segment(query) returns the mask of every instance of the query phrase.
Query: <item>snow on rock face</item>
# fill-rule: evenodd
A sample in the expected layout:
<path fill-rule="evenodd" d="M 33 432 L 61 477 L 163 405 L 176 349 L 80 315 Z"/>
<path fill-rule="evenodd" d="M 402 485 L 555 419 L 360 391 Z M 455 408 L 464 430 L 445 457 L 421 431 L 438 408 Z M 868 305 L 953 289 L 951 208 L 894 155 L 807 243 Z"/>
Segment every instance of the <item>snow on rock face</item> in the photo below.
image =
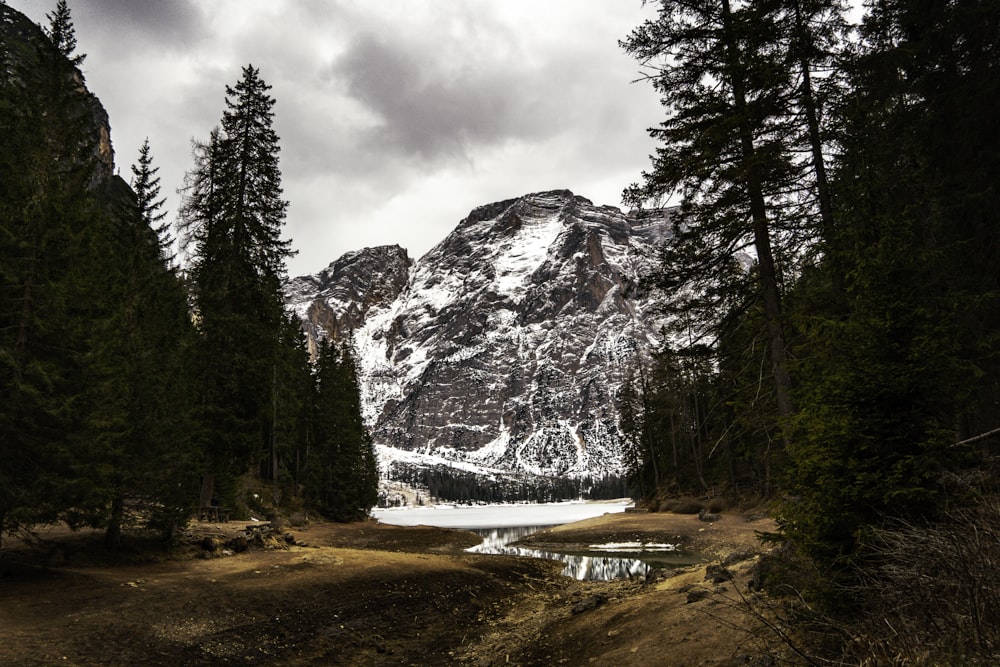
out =
<path fill-rule="evenodd" d="M 647 314 L 636 283 L 656 244 L 669 232 L 666 211 L 627 216 L 614 207 L 599 207 L 567 191 L 552 191 L 487 205 L 473 210 L 448 237 L 413 265 L 399 247 L 369 249 L 346 255 L 319 275 L 294 279 L 286 288 L 289 308 L 303 317 L 309 336 L 355 334 L 364 416 L 377 444 L 487 468 L 543 475 L 602 476 L 623 471 L 616 395 L 627 372 L 658 343 L 659 323 Z"/>
<path fill-rule="evenodd" d="M 405 250 L 397 245 L 370 248 L 348 253 L 332 263 L 319 274 L 291 279 L 284 287 L 286 303 L 302 322 L 307 334 L 313 352 L 317 337 L 332 336 L 339 339 L 361 326 L 372 311 L 390 305 L 407 285 L 409 269 L 412 263 Z"/>

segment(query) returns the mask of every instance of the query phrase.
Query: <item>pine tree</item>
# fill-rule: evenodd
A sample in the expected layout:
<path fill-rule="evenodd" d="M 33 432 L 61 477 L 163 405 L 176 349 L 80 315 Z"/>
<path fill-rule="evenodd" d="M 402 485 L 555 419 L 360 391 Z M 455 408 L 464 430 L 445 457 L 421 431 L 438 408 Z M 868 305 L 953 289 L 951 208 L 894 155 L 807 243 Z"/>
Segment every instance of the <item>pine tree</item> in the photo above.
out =
<path fill-rule="evenodd" d="M 617 400 L 619 419 L 618 427 L 622 437 L 623 462 L 629 482 L 637 492 L 640 499 L 650 496 L 656 491 L 659 484 L 659 475 L 655 460 L 650 459 L 645 443 L 645 423 L 646 413 L 641 379 L 635 377 L 634 371 L 630 368 L 627 376 L 621 387 Z"/>
<path fill-rule="evenodd" d="M 679 312 L 694 304 L 703 310 L 727 313 L 718 300 L 741 275 L 736 264 L 739 253 L 751 247 L 756 257 L 755 277 L 765 318 L 778 415 L 792 414 L 791 381 L 788 373 L 780 291 L 781 274 L 775 256 L 776 223 L 781 221 L 776 212 L 798 174 L 784 139 L 791 114 L 788 101 L 789 73 L 782 61 L 783 55 L 770 41 L 777 30 L 773 11 L 757 3 L 732 7 L 729 0 L 680 3 L 662 0 L 658 17 L 635 29 L 622 46 L 653 72 L 648 76 L 661 96 L 669 117 L 649 132 L 659 143 L 651 172 L 643 173 L 643 182 L 627 189 L 625 200 L 638 205 L 679 192 L 683 201 L 675 229 L 675 239 L 663 254 L 658 286 L 680 297 Z"/>
<path fill-rule="evenodd" d="M 192 369 L 190 363 L 193 335 L 183 286 L 164 256 L 162 241 L 163 200 L 156 199 L 157 183 L 147 140 L 139 150 L 139 164 L 131 166 L 137 183 L 137 193 L 123 192 L 105 251 L 115 260 L 101 270 L 105 282 L 100 290 L 108 304 L 107 315 L 94 323 L 90 370 L 92 390 L 90 417 L 96 445 L 84 467 L 87 477 L 104 486 L 96 490 L 98 514 L 95 522 L 107 527 L 106 544 L 117 548 L 130 517 L 144 517 L 140 524 L 152 526 L 168 537 L 192 514 L 197 489 L 192 481 L 198 468 L 193 456 L 191 412 Z"/>
<path fill-rule="evenodd" d="M 352 521 L 364 518 L 377 501 L 378 470 L 371 439 L 364 426 L 361 412 L 357 374 L 349 344 L 339 346 L 324 339 L 320 344 L 316 362 L 316 405 L 314 415 L 313 442 L 307 463 L 306 498 L 321 514 L 338 521 Z"/>
<path fill-rule="evenodd" d="M 857 555 L 867 528 L 894 517 L 916 522 L 930 520 L 946 502 L 961 501 L 962 486 L 949 486 L 945 480 L 956 479 L 970 452 L 954 443 L 998 424 L 996 371 L 998 330 L 996 245 L 986 241 L 997 227 L 996 207 L 984 203 L 996 195 L 998 167 L 997 114 L 1000 96 L 996 80 L 1000 9 L 989 3 L 878 3 L 873 3 L 862 30 L 863 39 L 844 71 L 850 89 L 839 109 L 840 147 L 834 182 L 837 229 L 829 251 L 831 264 L 844 271 L 843 308 L 831 315 L 823 305 L 830 300 L 824 275 L 807 276 L 797 290 L 812 307 L 805 321 L 800 369 L 802 413 L 796 417 L 787 489 L 797 499 L 781 507 L 781 525 L 799 547 L 824 566 L 839 566 Z"/>
<path fill-rule="evenodd" d="M 226 105 L 221 124 L 223 138 L 221 148 L 224 156 L 222 178 L 234 189 L 225 200 L 226 208 L 223 213 L 236 240 L 246 239 L 245 248 L 255 269 L 264 280 L 279 281 L 285 276 L 285 261 L 292 256 L 291 241 L 281 239 L 288 203 L 282 199 L 281 176 L 278 163 L 278 137 L 273 128 L 273 106 L 275 101 L 269 94 L 271 87 L 260 78 L 258 69 L 250 65 L 243 68 L 243 78 L 233 87 L 226 86 Z"/>
<path fill-rule="evenodd" d="M 213 131 L 208 143 L 195 145 L 195 168 L 188 174 L 180 215 L 182 248 L 193 249 L 190 272 L 201 336 L 200 353 L 205 382 L 202 391 L 202 418 L 207 470 L 202 502 L 213 496 L 212 485 L 217 474 L 232 479 L 268 460 L 274 440 L 274 397 L 283 313 L 281 282 L 285 274 L 284 261 L 291 256 L 290 241 L 280 239 L 288 203 L 282 199 L 278 138 L 273 129 L 273 100 L 257 69 L 247 66 L 235 87 L 226 86 L 226 105 L 220 129 Z"/>
<path fill-rule="evenodd" d="M 168 213 L 161 209 L 165 203 L 166 198 L 158 198 L 161 190 L 160 179 L 158 175 L 159 168 L 151 166 L 153 161 L 148 136 L 140 148 L 138 162 L 131 166 L 133 177 L 131 185 L 134 191 L 142 225 L 154 230 L 157 234 L 162 257 L 167 262 L 173 261 L 174 257 L 172 250 L 173 240 L 170 236 L 170 225 L 164 221 Z"/>
<path fill-rule="evenodd" d="M 156 197 L 140 205 L 123 181 L 109 176 L 94 147 L 93 98 L 80 86 L 75 67 L 39 30 L 36 38 L 18 17 L 5 15 L 0 27 L 20 40 L 15 58 L 0 50 L 6 76 L 0 82 L 0 105 L 10 105 L 0 120 L 0 226 L 0 289 L 3 296 L 0 317 L 0 373 L 3 389 L 0 417 L 0 529 L 63 519 L 72 527 L 87 525 L 106 528 L 109 545 L 116 546 L 131 518 L 142 516 L 144 523 L 169 533 L 187 518 L 194 495 L 188 480 L 194 468 L 188 457 L 189 344 L 191 330 L 185 295 L 177 278 L 164 264 L 157 235 L 146 222 L 160 218 Z"/>
<path fill-rule="evenodd" d="M 80 66 L 86 57 L 86 54 L 76 54 L 77 42 L 74 25 L 71 17 L 71 13 L 66 0 L 58 0 L 55 12 L 46 15 L 50 22 L 47 33 L 52 43 L 60 53 L 64 56 L 75 66 Z"/>
<path fill-rule="evenodd" d="M 92 128 L 88 123 L 89 100 L 72 82 L 71 66 L 39 32 L 37 39 L 15 25 L 13 35 L 20 40 L 16 54 L 0 51 L 4 65 L 0 101 L 7 108 L 0 116 L 0 171 L 0 275 L 2 295 L 0 318 L 0 383 L 3 391 L 0 414 L 0 530 L 16 525 L 55 520 L 76 495 L 73 464 L 81 445 L 83 415 L 79 407 L 88 387 L 84 371 L 87 352 L 87 308 L 95 295 L 80 275 L 94 265 L 89 242 L 92 230 L 101 223 L 92 182 L 97 168 L 89 138 Z M 6 16 L 0 32 L 13 25 L 18 17 Z"/>
<path fill-rule="evenodd" d="M 785 55 L 785 65 L 789 71 L 789 91 L 791 117 L 786 140 L 794 147 L 793 155 L 797 155 L 801 173 L 799 191 L 789 202 L 794 208 L 787 214 L 800 219 L 798 236 L 806 241 L 813 252 L 804 253 L 811 263 L 821 256 L 833 287 L 834 307 L 839 303 L 844 285 L 843 268 L 836 268 L 832 262 L 837 254 L 823 251 L 836 242 L 836 218 L 830 174 L 831 152 L 835 147 L 836 128 L 831 125 L 836 116 L 830 112 L 849 88 L 837 66 L 847 48 L 849 28 L 845 19 L 846 8 L 842 0 L 773 0 L 777 28 L 776 45 Z"/>

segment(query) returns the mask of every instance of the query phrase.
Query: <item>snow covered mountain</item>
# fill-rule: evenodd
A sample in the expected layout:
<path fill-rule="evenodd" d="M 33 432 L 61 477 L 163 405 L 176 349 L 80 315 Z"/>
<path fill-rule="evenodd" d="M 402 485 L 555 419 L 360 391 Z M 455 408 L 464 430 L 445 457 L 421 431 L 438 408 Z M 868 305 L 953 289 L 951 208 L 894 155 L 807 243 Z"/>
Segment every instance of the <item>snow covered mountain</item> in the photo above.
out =
<path fill-rule="evenodd" d="M 395 451 L 458 464 L 462 468 L 547 476 L 600 477 L 621 473 L 623 465 L 615 397 L 628 369 L 659 344 L 659 327 L 637 290 L 637 277 L 651 257 L 653 245 L 670 232 L 666 210 L 627 215 L 612 207 L 599 207 L 567 191 L 551 191 L 486 205 L 473 210 L 446 239 L 414 263 L 399 246 L 371 248 L 343 256 L 320 274 L 293 279 L 287 286 L 288 306 L 302 318 L 310 336 L 353 334 L 358 356 L 364 414 L 383 458 Z"/>

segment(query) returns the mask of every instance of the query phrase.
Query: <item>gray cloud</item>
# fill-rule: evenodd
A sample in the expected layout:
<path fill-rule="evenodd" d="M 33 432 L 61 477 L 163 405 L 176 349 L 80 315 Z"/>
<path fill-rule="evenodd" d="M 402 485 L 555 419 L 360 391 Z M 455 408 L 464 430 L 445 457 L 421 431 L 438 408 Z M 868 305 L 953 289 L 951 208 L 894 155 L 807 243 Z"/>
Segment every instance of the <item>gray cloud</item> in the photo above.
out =
<path fill-rule="evenodd" d="M 506 140 L 538 136 L 551 127 L 553 119 L 535 109 L 540 100 L 534 81 L 518 75 L 503 62 L 443 63 L 428 46 L 385 40 L 368 32 L 354 40 L 346 52 L 331 66 L 330 75 L 344 79 L 348 94 L 368 108 L 377 120 L 377 126 L 368 130 L 369 140 L 376 146 L 426 161 L 453 158 L 467 158 L 472 145 L 495 145 Z"/>
<path fill-rule="evenodd" d="M 70 0 L 88 85 L 108 108 L 119 167 L 125 177 L 145 136 L 150 138 L 171 217 L 180 201 L 175 192 L 191 164 L 191 138 L 204 140 L 222 116 L 225 86 L 239 80 L 242 65 L 253 63 L 273 89 L 285 195 L 290 201 L 287 231 L 300 253 L 288 266 L 293 275 L 318 270 L 350 249 L 399 242 L 417 256 L 423 254 L 475 206 L 544 189 L 569 188 L 600 203 L 618 204 L 621 189 L 646 167 L 653 144 L 644 131 L 663 116 L 654 90 L 644 85 L 629 85 L 638 68 L 616 45 L 652 9 L 638 0 L 383 0 L 376 2 L 345 0 Z M 42 24 L 56 0 L 6 0 Z"/>
<path fill-rule="evenodd" d="M 89 0 L 72 4 L 71 8 L 75 19 L 90 26 L 105 40 L 139 39 L 146 43 L 174 50 L 189 48 L 207 36 L 202 15 L 196 3 L 191 0 Z"/>

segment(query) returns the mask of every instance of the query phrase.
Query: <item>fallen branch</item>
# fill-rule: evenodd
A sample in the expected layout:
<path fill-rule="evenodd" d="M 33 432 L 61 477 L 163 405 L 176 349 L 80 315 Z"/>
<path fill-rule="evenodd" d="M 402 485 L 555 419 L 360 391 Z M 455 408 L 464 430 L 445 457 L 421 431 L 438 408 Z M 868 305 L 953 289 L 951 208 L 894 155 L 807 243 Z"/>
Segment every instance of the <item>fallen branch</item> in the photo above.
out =
<path fill-rule="evenodd" d="M 995 429 L 991 430 L 972 437 L 955 443 L 953 446 L 959 446 L 971 444 L 994 437 L 1000 436 L 1000 427 Z"/>

